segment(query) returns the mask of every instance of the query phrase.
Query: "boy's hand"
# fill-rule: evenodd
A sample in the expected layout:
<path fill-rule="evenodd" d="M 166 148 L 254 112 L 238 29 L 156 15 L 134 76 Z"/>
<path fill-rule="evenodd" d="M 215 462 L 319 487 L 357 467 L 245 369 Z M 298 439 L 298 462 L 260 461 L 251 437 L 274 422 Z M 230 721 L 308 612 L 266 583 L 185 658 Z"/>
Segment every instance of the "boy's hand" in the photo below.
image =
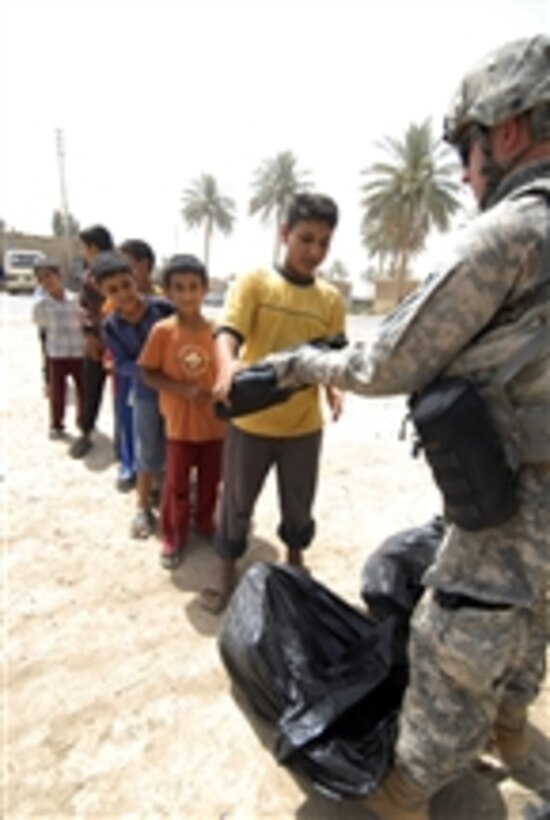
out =
<path fill-rule="evenodd" d="M 217 378 L 212 390 L 212 396 L 215 401 L 226 403 L 233 379 L 236 374 L 245 367 L 241 361 L 234 359 L 221 368 L 218 373 Z"/>
<path fill-rule="evenodd" d="M 101 361 L 103 354 L 103 346 L 101 340 L 95 335 L 91 333 L 85 333 L 85 350 L 88 357 L 96 361 Z"/>
<path fill-rule="evenodd" d="M 332 420 L 337 421 L 341 416 L 343 408 L 343 393 L 339 389 L 332 386 L 326 386 L 326 399 L 330 409 Z"/>
<path fill-rule="evenodd" d="M 212 394 L 211 390 L 206 388 L 200 387 L 196 387 L 191 389 L 193 394 L 190 399 L 199 404 L 204 404 L 212 402 Z"/>
<path fill-rule="evenodd" d="M 203 404 L 212 400 L 212 394 L 209 389 L 187 382 L 177 382 L 175 385 L 175 391 L 181 396 L 191 401 Z"/>

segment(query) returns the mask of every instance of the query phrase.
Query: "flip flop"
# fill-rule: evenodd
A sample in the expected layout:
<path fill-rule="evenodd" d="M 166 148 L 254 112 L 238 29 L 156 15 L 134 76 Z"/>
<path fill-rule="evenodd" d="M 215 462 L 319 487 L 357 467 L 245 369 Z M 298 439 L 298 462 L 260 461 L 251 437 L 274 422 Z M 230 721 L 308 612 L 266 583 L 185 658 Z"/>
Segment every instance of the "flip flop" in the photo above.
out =
<path fill-rule="evenodd" d="M 82 458 L 89 452 L 93 445 L 89 437 L 84 435 L 75 440 L 72 444 L 69 451 L 71 456 L 74 458 Z"/>
<path fill-rule="evenodd" d="M 169 553 L 160 553 L 160 560 L 161 566 L 165 569 L 170 571 L 175 569 L 182 563 L 183 559 L 183 550 L 178 550 L 180 551 Z"/>
<path fill-rule="evenodd" d="M 155 519 L 150 510 L 139 509 L 136 513 L 131 523 L 130 530 L 131 537 L 137 539 L 145 539 L 155 532 Z"/>

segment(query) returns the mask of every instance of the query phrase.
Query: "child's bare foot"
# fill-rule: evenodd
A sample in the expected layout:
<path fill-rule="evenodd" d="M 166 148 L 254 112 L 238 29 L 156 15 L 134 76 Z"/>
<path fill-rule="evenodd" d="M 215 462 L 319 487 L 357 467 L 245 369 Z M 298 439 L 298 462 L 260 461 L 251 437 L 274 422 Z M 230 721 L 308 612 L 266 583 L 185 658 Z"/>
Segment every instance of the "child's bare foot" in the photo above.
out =
<path fill-rule="evenodd" d="M 236 580 L 236 562 L 231 560 L 229 561 L 224 560 L 220 562 L 219 575 L 219 586 L 216 588 L 204 588 L 200 594 L 200 603 L 203 609 L 213 614 L 219 614 L 224 610 L 228 603 L 234 588 Z"/>

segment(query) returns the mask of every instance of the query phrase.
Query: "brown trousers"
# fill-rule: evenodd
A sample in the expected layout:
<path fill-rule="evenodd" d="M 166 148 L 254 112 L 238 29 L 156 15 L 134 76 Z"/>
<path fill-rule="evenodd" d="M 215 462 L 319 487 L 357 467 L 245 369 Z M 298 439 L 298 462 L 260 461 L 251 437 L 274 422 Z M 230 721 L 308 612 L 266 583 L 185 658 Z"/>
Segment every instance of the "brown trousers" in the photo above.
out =
<path fill-rule="evenodd" d="M 248 534 L 255 503 L 272 466 L 276 469 L 277 483 L 281 520 L 278 530 L 279 537 L 289 548 L 302 549 L 308 546 L 314 537 L 315 526 L 311 513 L 316 490 L 322 435 L 321 430 L 303 436 L 280 438 L 252 435 L 230 424 L 225 440 L 223 459 L 223 484 L 220 523 L 214 542 L 215 550 L 224 559 L 237 559 L 246 552 Z"/>
<path fill-rule="evenodd" d="M 81 428 L 83 417 L 83 358 L 47 358 L 47 364 L 50 404 L 50 422 L 53 429 L 59 430 L 63 428 L 66 406 L 66 396 L 67 378 L 72 377 L 76 391 L 76 423 Z"/>

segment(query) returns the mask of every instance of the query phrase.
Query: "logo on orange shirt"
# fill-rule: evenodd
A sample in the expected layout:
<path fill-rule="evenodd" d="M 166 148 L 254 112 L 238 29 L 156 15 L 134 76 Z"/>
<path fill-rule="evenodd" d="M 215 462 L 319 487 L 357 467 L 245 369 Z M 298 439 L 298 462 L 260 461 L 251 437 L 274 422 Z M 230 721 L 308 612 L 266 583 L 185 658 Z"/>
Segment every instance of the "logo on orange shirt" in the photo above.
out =
<path fill-rule="evenodd" d="M 196 347 L 192 345 L 185 345 L 178 351 L 177 360 L 183 371 L 192 376 L 198 376 L 206 371 L 208 364 L 208 360 L 204 352 L 200 347 Z"/>

